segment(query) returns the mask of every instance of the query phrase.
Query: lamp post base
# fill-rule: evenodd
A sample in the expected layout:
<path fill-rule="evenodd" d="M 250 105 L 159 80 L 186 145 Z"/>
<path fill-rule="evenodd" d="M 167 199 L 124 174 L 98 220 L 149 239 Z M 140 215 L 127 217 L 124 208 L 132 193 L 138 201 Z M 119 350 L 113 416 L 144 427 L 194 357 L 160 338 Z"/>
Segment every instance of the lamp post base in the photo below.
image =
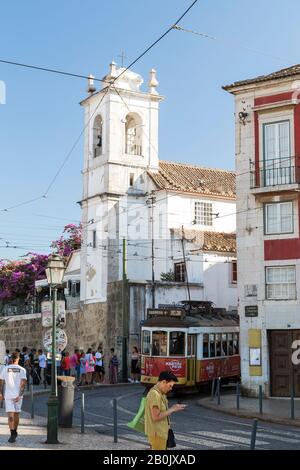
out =
<path fill-rule="evenodd" d="M 56 396 L 51 394 L 47 403 L 48 409 L 47 431 L 47 439 L 46 443 L 49 444 L 57 444 L 59 443 L 58 438 L 58 400 Z"/>

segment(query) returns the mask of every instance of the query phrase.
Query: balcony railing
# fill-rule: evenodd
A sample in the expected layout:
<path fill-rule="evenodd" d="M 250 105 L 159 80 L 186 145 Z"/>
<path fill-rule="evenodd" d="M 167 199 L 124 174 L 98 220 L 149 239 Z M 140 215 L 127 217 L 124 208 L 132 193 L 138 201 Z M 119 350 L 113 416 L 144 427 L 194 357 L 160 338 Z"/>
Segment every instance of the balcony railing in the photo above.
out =
<path fill-rule="evenodd" d="M 142 156 L 142 147 L 141 145 L 131 144 L 127 144 L 126 147 L 126 154 Z"/>
<path fill-rule="evenodd" d="M 295 165 L 295 157 L 288 157 L 286 158 L 280 158 L 267 160 L 259 163 L 259 167 L 255 161 L 250 160 L 250 185 L 251 189 L 255 188 L 270 187 L 280 185 L 296 184 L 300 183 L 300 166 Z"/>

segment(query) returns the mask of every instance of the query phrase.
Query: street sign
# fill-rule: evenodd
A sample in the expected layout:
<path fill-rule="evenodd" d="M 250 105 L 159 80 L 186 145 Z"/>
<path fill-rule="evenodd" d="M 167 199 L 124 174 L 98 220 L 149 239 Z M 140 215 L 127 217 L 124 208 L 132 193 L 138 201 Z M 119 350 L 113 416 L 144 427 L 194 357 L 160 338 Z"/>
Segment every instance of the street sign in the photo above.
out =
<path fill-rule="evenodd" d="M 51 327 L 52 325 L 52 302 L 50 301 L 43 301 L 41 304 L 42 322 L 42 326 L 45 327 Z M 60 327 L 65 327 L 66 325 L 65 303 L 65 301 L 63 300 L 58 300 L 56 304 L 57 305 L 56 314 L 56 325 Z"/>
<path fill-rule="evenodd" d="M 63 300 L 58 300 L 57 303 L 57 310 L 56 325 L 61 327 L 65 327 L 66 326 L 66 322 L 65 305 L 65 301 Z"/>
<path fill-rule="evenodd" d="M 64 330 L 63 330 L 59 328 L 56 331 L 56 353 L 60 353 L 66 348 L 67 344 L 67 336 Z M 44 334 L 43 339 L 43 344 L 48 353 L 52 351 L 52 329 L 48 329 Z"/>
<path fill-rule="evenodd" d="M 42 326 L 45 327 L 50 327 L 52 324 L 52 302 L 50 301 L 42 301 L 41 306 L 42 322 Z"/>
<path fill-rule="evenodd" d="M 158 316 L 166 316 L 173 317 L 184 318 L 186 314 L 183 308 L 167 308 L 153 309 L 149 308 L 147 309 L 148 319 L 149 317 Z"/>
<path fill-rule="evenodd" d="M 248 305 L 250 306 L 245 306 L 245 317 L 257 317 L 258 315 L 258 306 L 256 305 Z"/>

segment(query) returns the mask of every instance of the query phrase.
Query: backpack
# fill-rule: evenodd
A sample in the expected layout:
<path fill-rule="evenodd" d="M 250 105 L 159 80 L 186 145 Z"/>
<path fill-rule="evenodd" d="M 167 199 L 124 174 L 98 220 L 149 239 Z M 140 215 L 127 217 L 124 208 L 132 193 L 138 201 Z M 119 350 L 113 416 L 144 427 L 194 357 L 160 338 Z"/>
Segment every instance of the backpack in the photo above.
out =
<path fill-rule="evenodd" d="M 20 353 L 20 357 L 19 364 L 21 367 L 24 367 L 25 363 L 25 355 L 24 353 Z"/>

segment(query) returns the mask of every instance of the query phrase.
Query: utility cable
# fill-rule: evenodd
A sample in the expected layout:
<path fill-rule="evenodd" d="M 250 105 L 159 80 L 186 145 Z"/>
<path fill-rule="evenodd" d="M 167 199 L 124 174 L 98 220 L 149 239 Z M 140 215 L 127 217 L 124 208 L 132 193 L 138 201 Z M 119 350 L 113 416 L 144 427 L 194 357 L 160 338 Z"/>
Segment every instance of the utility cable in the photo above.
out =
<path fill-rule="evenodd" d="M 101 90 L 105 92 L 101 100 L 95 110 L 86 124 L 68 153 L 61 164 L 53 178 L 50 182 L 44 194 L 36 199 L 37 200 L 47 197 L 48 194 L 55 182 L 60 173 L 70 157 L 81 138 L 86 128 L 102 102 L 106 94 L 113 85 L 117 79 L 118 79 L 129 69 L 135 64 L 153 48 L 157 44 L 171 31 L 172 31 L 177 24 L 191 9 L 199 0 L 194 0 L 188 8 L 184 12 L 175 22 L 172 26 L 155 41 L 133 61 L 116 77 L 112 80 L 106 88 Z M 26 201 L 11 207 L 0 210 L 0 211 L 5 212 L 16 207 L 28 204 L 34 201 L 34 200 L 29 200 L 31 201 Z M 22 64 L 14 63 L 14 65 L 21 65 L 25 66 L 27 64 Z M 62 74 L 70 74 L 65 72 L 62 72 Z M 53 71 L 55 70 L 48 69 L 47 71 Z M 39 67 L 32 66 L 32 68 L 37 68 Z M 75 74 L 71 74 L 69 75 L 77 75 Z M 83 76 L 79 77 L 83 79 Z M 60 71 L 56 71 L 57 73 Z"/>
<path fill-rule="evenodd" d="M 108 82 L 102 79 L 97 78 L 86 75 L 72 73 L 56 69 L 48 68 L 50 67 L 45 67 L 35 66 L 35 65 L 16 62 L 0 59 L 0 63 L 17 66 L 46 72 L 58 74 L 77 78 L 88 79 L 92 78 L 95 81 L 99 82 L 108 83 Z"/>

